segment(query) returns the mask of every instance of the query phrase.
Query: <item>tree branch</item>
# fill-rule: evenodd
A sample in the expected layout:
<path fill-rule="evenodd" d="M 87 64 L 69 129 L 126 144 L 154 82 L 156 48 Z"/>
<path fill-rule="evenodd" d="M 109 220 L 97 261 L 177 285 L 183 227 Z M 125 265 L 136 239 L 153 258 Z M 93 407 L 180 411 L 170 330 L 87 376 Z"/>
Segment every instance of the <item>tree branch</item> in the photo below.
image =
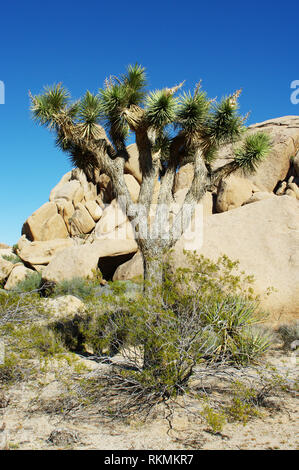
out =
<path fill-rule="evenodd" d="M 187 194 L 180 210 L 176 216 L 170 231 L 169 244 L 168 242 L 167 248 L 173 247 L 187 229 L 191 221 L 195 211 L 196 205 L 198 204 L 205 194 L 210 185 L 210 178 L 200 150 L 197 150 L 194 159 L 194 175 L 191 186 Z"/>
<path fill-rule="evenodd" d="M 227 177 L 228 176 L 232 173 L 239 169 L 239 166 L 234 160 L 230 162 L 221 167 L 220 167 L 212 172 L 210 176 L 210 185 L 208 189 L 212 190 L 213 189 L 217 186 L 220 180 Z"/>

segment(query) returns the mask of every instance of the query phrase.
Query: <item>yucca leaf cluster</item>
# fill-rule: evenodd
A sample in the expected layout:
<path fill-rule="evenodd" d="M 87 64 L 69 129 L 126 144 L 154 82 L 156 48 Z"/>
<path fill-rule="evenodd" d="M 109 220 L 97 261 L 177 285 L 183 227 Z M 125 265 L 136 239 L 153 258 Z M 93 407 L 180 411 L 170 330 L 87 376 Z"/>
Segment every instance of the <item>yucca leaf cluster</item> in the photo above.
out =
<path fill-rule="evenodd" d="M 57 145 L 70 154 L 74 164 L 84 169 L 84 163 L 88 167 L 93 164 L 84 145 L 88 142 L 97 142 L 104 138 L 100 126 L 104 127 L 111 141 L 112 153 L 125 149 L 129 133 L 144 130 L 151 133 L 151 141 L 152 151 L 161 154 L 161 161 L 166 162 L 172 160 L 174 149 L 179 149 L 179 154 L 183 157 L 189 156 L 200 150 L 203 158 L 209 165 L 217 156 L 217 152 L 220 146 L 227 143 L 233 143 L 242 138 L 246 129 L 244 123 L 246 119 L 239 114 L 238 100 L 241 90 L 225 97 L 218 101 L 209 99 L 206 92 L 201 89 L 201 82 L 196 85 L 194 92 L 180 91 L 184 83 L 174 87 L 151 91 L 147 91 L 147 80 L 145 70 L 140 64 L 129 65 L 126 72 L 118 77 L 111 76 L 105 80 L 104 86 L 95 93 L 88 92 L 78 101 L 72 103 L 68 90 L 61 83 L 46 87 L 42 94 L 31 96 L 31 109 L 35 120 L 57 132 Z M 270 148 L 269 138 L 263 132 L 247 136 L 242 145 L 235 150 L 235 168 L 240 168 L 247 172 L 254 172 L 257 166 L 266 156 Z"/>

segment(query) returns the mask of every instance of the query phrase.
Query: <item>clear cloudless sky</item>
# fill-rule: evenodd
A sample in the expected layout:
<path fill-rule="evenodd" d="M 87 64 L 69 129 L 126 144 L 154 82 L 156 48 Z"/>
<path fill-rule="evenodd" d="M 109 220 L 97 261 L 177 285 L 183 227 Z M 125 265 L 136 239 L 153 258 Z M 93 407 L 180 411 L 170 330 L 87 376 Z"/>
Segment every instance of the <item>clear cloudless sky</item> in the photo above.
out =
<path fill-rule="evenodd" d="M 41 92 L 44 85 L 63 82 L 74 98 L 78 98 L 88 89 L 95 93 L 108 75 L 122 73 L 128 64 L 138 62 L 147 68 L 150 88 L 155 89 L 174 85 L 186 79 L 185 88 L 193 89 L 198 80 L 202 79 L 203 87 L 211 98 L 220 97 L 242 87 L 243 91 L 240 99 L 241 113 L 251 112 L 248 124 L 286 115 L 299 115 L 299 106 L 291 103 L 291 81 L 299 80 L 298 35 L 299 1 L 241 1 L 187 0 L 183 1 L 155 0 L 105 1 L 87 0 L 78 2 L 74 0 L 28 1 L 0 2 L 0 80 L 5 83 L 5 104 L 0 104 L 0 205 L 0 242 L 12 244 L 18 240 L 23 222 L 48 199 L 50 191 L 71 167 L 67 157 L 55 148 L 53 134 L 35 124 L 30 117 L 28 90 L 35 94 Z"/>

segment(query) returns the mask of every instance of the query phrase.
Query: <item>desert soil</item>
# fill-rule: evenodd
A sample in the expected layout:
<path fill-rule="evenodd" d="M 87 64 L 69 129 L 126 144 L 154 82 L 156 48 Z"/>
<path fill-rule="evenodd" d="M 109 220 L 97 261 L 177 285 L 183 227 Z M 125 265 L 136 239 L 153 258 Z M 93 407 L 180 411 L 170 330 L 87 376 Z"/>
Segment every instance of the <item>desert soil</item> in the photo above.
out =
<path fill-rule="evenodd" d="M 228 450 L 247 449 L 251 450 L 260 449 L 299 449 L 298 428 L 298 398 L 295 393 L 288 393 L 278 400 L 278 409 L 266 408 L 262 410 L 262 416 L 250 419 L 246 425 L 239 422 L 226 423 L 221 432 L 213 434 L 205 422 L 195 419 L 196 413 L 188 413 L 193 405 L 190 400 L 173 406 L 172 429 L 170 429 L 165 410 L 157 408 L 154 418 L 144 423 L 133 419 L 129 422 L 105 421 L 91 409 L 78 413 L 68 413 L 63 410 L 52 411 L 50 406 L 40 406 L 54 402 L 62 393 L 61 384 L 55 375 L 49 371 L 37 380 L 13 385 L 4 393 L 9 399 L 9 403 L 0 407 L 0 441 L 6 439 L 6 449 L 30 449 L 34 450 L 47 449 L 67 449 L 130 450 L 217 449 Z M 276 350 L 269 353 L 267 360 L 281 370 L 289 371 L 294 378 L 298 372 L 295 355 Z M 62 440 L 49 440 L 50 435 L 55 430 L 62 435 Z M 63 438 L 65 431 L 71 436 L 69 441 Z M 92 363 L 93 370 L 102 365 Z M 81 360 L 86 363 L 93 362 L 86 359 Z"/>

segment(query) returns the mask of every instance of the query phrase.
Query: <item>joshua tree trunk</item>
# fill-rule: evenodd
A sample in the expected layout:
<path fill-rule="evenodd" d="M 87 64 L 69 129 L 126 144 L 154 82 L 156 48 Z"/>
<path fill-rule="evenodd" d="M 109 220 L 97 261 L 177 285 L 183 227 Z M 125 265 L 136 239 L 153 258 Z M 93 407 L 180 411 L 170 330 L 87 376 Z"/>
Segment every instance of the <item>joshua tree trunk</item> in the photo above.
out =
<path fill-rule="evenodd" d="M 155 291 L 156 295 L 162 288 L 163 280 L 162 251 L 160 257 L 150 257 L 143 255 L 144 277 L 144 291 L 147 295 Z"/>

